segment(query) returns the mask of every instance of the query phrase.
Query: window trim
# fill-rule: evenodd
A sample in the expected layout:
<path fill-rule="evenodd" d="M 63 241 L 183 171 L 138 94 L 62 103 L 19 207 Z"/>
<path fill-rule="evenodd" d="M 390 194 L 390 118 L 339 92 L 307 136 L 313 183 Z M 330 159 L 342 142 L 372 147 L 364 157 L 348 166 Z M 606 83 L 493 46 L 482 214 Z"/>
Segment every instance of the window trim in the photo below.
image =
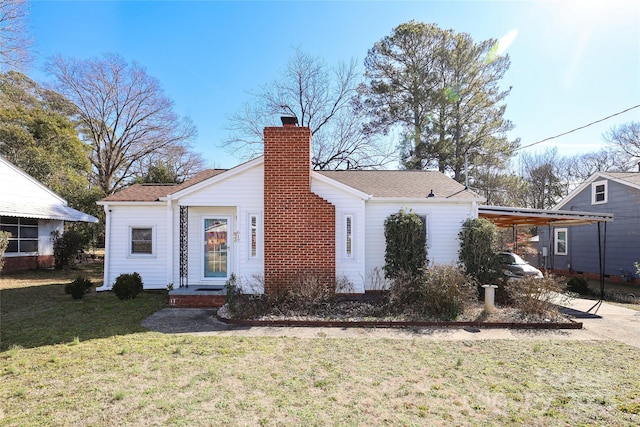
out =
<path fill-rule="evenodd" d="M 602 204 L 606 204 L 608 201 L 608 180 L 602 180 L 600 181 L 596 181 L 591 184 L 591 204 L 593 205 Z M 597 197 L 600 193 L 604 196 L 603 200 L 599 201 L 598 202 Z M 597 186 L 603 186 L 603 189 L 602 193 L 597 192 Z"/>
<path fill-rule="evenodd" d="M 247 214 L 248 220 L 247 228 L 248 230 L 247 236 L 248 235 L 247 243 L 248 257 L 249 260 L 257 260 L 261 259 L 262 254 L 261 247 L 261 235 L 260 231 L 261 227 L 261 215 L 255 212 Z M 254 243 L 253 238 L 255 237 L 255 253 L 253 253 Z M 252 223 L 255 218 L 255 225 Z"/>
<path fill-rule="evenodd" d="M 156 233 L 156 225 L 129 225 L 128 230 L 128 239 L 127 258 L 154 258 L 157 256 Z M 151 253 L 141 253 L 133 252 L 133 229 L 151 229 Z"/>
<path fill-rule="evenodd" d="M 556 228 L 554 231 L 554 254 L 557 255 L 568 255 L 568 228 Z M 560 233 L 564 233 L 564 251 L 560 251 L 559 248 L 559 244 L 558 244 L 560 240 L 558 237 Z"/>
<path fill-rule="evenodd" d="M 4 255 L 6 257 L 33 256 L 39 254 L 40 246 L 40 230 L 41 224 L 37 219 L 20 217 L 2 216 L 0 218 L 0 225 L 8 227 L 17 227 L 17 236 L 9 238 L 9 242 L 16 242 L 18 251 L 10 251 L 8 246 Z M 36 242 L 36 251 L 21 251 L 22 242 Z M 23 229 L 36 229 L 36 237 L 22 237 L 21 234 Z M 16 220 L 16 224 L 10 223 L 2 223 L 1 218 L 11 218 Z M 35 221 L 35 224 L 22 224 L 23 220 Z"/>
<path fill-rule="evenodd" d="M 343 245 L 343 256 L 345 259 L 352 260 L 356 258 L 355 249 L 355 237 L 354 222 L 355 214 L 345 214 L 343 217 L 343 234 L 344 238 Z"/>

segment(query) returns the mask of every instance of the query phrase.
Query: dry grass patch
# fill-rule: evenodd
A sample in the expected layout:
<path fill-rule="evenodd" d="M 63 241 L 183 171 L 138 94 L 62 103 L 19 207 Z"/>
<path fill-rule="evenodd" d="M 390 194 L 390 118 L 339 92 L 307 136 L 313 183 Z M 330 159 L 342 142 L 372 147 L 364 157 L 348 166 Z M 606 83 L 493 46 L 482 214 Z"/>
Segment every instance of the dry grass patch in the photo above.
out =
<path fill-rule="evenodd" d="M 495 341 L 445 342 L 374 339 L 307 339 L 171 336 L 154 333 L 143 333 L 32 349 L 14 348 L 0 354 L 2 362 L 2 425 L 209 425 L 213 419 L 219 425 L 485 425 L 490 424 L 567 425 L 637 425 L 640 421 L 638 391 L 640 387 L 640 350 L 612 342 Z"/>

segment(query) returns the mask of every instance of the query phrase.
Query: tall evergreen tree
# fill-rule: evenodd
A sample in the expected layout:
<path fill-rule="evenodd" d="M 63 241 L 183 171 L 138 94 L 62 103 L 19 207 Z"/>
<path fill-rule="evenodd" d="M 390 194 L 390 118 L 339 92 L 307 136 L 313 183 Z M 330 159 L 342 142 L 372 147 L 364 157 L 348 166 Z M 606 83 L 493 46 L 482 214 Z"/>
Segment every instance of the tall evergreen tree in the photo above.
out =
<path fill-rule="evenodd" d="M 398 125 L 405 137 L 401 148 L 403 166 L 409 169 L 436 168 L 441 171 L 451 173 L 456 180 L 464 182 L 465 160 L 479 165 L 490 157 L 494 163 L 498 158 L 504 166 L 519 143 L 507 141 L 506 134 L 514 126 L 504 116 L 506 107 L 503 103 L 510 90 L 501 90 L 498 84 L 509 66 L 509 57 L 496 54 L 496 40 L 475 43 L 469 34 L 440 29 L 435 25 L 411 21 L 397 26 L 390 35 L 375 43 L 365 59 L 367 85 L 361 87 L 362 104 L 370 118 L 367 129 L 371 133 L 386 133 Z"/>

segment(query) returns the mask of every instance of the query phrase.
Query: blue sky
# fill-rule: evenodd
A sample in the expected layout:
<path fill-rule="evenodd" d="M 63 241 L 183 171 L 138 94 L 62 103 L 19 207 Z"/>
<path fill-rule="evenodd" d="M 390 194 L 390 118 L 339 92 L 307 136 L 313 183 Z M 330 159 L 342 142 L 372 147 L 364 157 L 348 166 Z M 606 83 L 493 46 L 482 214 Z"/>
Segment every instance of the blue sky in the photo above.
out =
<path fill-rule="evenodd" d="M 525 145 L 562 133 L 640 104 L 640 4 L 637 0 L 525 1 L 425 1 L 421 2 L 335 1 L 310 2 L 128 1 L 41 1 L 32 2 L 28 27 L 35 42 L 35 60 L 28 74 L 40 82 L 48 79 L 41 70 L 47 57 L 57 54 L 80 58 L 95 57 L 107 52 L 114 52 L 145 66 L 149 74 L 159 79 L 179 114 L 191 117 L 200 132 L 193 148 L 203 154 L 211 167 L 232 167 L 241 162 L 219 146 L 228 136 L 228 117 L 250 99 L 249 93 L 272 81 L 286 64 L 294 46 L 333 65 L 356 58 L 361 68 L 368 49 L 398 25 L 412 19 L 471 34 L 475 40 L 499 39 L 514 29 L 518 35 L 507 50 L 512 64 L 501 85 L 514 88 L 506 101 L 508 106 L 505 116 L 516 124 L 510 138 L 520 137 Z M 556 146 L 560 154 L 574 154 L 597 150 L 605 145 L 601 135 L 613 126 L 640 119 L 640 107 L 606 121 L 528 149 L 537 151 Z"/>

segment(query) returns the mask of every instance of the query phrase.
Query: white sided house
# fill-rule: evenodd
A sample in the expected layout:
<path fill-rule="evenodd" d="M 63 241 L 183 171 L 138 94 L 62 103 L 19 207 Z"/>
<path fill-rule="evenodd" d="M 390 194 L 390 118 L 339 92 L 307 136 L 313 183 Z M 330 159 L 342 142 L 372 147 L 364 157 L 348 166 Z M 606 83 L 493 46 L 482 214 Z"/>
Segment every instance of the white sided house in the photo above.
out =
<path fill-rule="evenodd" d="M 136 184 L 99 201 L 106 211 L 106 228 L 104 286 L 98 290 L 110 290 L 118 274 L 139 272 L 146 289 L 185 288 L 202 290 L 220 289 L 233 273 L 247 293 L 270 292 L 307 274 L 329 283 L 348 282 L 351 286 L 338 290 L 357 294 L 377 288 L 374 272 L 383 268 L 385 251 L 384 220 L 401 209 L 410 210 L 425 217 L 429 260 L 432 264 L 457 263 L 459 246 L 458 235 L 463 221 L 478 216 L 478 204 L 483 199 L 438 171 L 312 171 L 310 164 L 311 133 L 307 127 L 286 126 L 264 128 L 264 156 L 227 170 L 209 170 L 180 185 Z"/>
<path fill-rule="evenodd" d="M 2 271 L 7 272 L 54 267 L 54 258 L 52 232 L 64 233 L 64 221 L 98 222 L 97 218 L 74 209 L 67 206 L 67 202 L 44 185 L 0 155 L 0 231 L 10 232 L 9 242 L 4 255 L 5 264 Z"/>

